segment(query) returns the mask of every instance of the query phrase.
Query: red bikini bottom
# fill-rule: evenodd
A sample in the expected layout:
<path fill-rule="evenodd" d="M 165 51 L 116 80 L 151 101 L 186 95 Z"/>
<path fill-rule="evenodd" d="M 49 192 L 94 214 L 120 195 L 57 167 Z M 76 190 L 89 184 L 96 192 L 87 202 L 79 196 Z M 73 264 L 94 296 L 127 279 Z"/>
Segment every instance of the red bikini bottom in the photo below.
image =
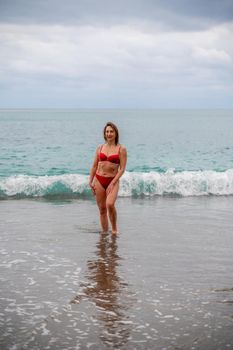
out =
<path fill-rule="evenodd" d="M 105 190 L 106 190 L 109 185 L 114 178 L 116 176 L 112 177 L 107 177 L 96 174 L 95 175 L 95 176 Z"/>

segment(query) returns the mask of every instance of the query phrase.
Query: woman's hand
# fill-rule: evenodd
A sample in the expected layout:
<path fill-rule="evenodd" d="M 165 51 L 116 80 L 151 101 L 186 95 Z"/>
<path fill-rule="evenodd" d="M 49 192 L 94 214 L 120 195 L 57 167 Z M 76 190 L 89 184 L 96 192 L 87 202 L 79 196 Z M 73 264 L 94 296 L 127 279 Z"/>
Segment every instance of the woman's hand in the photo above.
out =
<path fill-rule="evenodd" d="M 89 185 L 91 189 L 94 196 L 96 195 L 95 190 L 95 188 L 92 184 L 92 182 L 89 182 Z"/>
<path fill-rule="evenodd" d="M 107 188 L 106 191 L 106 195 L 108 196 L 112 191 L 115 185 L 112 181 Z"/>

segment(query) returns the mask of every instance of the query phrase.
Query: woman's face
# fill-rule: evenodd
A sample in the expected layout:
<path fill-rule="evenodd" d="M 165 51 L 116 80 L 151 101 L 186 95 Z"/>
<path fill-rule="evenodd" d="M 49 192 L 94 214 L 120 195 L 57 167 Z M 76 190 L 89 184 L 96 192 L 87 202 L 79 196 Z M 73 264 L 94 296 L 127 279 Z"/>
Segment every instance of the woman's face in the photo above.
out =
<path fill-rule="evenodd" d="M 105 131 L 105 136 L 107 141 L 115 141 L 116 136 L 116 132 L 115 131 L 111 126 L 107 126 L 106 130 Z"/>

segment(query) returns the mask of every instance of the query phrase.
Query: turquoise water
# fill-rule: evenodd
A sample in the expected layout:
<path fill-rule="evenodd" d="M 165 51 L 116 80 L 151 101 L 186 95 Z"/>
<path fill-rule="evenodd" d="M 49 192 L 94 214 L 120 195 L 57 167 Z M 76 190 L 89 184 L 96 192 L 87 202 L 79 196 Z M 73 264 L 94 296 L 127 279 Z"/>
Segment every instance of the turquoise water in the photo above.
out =
<path fill-rule="evenodd" d="M 127 171 L 121 181 L 120 196 L 179 195 L 183 196 L 202 195 L 233 195 L 233 110 L 104 110 L 0 110 L 0 198 L 20 197 L 34 197 L 60 195 L 69 197 L 90 196 L 90 191 L 87 185 L 89 172 L 97 145 L 103 143 L 102 130 L 107 121 L 113 121 L 118 125 L 120 132 L 120 142 L 127 147 L 128 155 Z"/>

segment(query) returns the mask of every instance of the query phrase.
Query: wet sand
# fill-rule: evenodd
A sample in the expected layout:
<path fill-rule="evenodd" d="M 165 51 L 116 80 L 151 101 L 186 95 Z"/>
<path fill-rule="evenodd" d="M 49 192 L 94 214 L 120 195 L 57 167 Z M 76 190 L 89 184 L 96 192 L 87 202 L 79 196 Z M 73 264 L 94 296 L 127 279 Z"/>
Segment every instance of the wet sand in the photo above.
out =
<path fill-rule="evenodd" d="M 109 234 L 100 234 L 97 209 L 94 202 L 90 200 L 51 201 L 41 200 L 14 200 L 0 201 L 0 264 L 1 268 L 0 285 L 0 350 L 35 349 L 200 349 L 206 350 L 233 349 L 233 256 L 232 252 L 233 240 L 233 197 L 167 198 L 163 196 L 151 199 L 118 198 L 119 232 L 116 238 Z"/>

